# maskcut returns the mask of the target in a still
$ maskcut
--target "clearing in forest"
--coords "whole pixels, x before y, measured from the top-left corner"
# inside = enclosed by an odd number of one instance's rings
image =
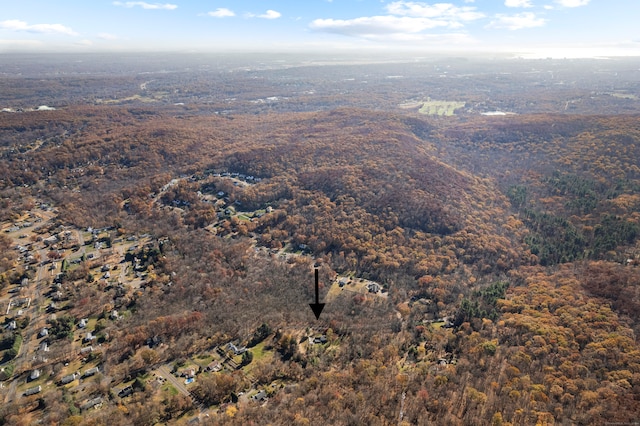
[[[452,116],[456,110],[465,106],[465,102],[451,101],[428,100],[423,103],[419,110],[420,113],[428,115]]]

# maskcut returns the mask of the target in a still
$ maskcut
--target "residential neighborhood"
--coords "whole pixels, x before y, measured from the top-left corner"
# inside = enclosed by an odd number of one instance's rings
[[[196,418],[205,414],[210,409],[194,391],[199,379],[223,372],[242,372],[249,386],[239,399],[240,403],[266,404],[270,396],[287,384],[280,381],[271,383],[268,390],[253,386],[255,379],[251,373],[253,360],[265,360],[274,356],[276,349],[265,344],[265,337],[273,338],[273,332],[262,337],[263,341],[248,348],[240,339],[212,347],[191,360],[156,366],[153,373],[155,381],[147,373],[126,382],[115,382],[102,367],[104,356],[115,342],[108,332],[111,324],[126,320],[134,314],[125,302],[144,290],[153,262],[148,253],[157,253],[162,241],[147,234],[139,235],[123,234],[115,228],[94,228],[78,229],[58,223],[54,207],[42,204],[13,223],[3,223],[1,232],[13,240],[24,271],[17,283],[7,286],[0,295],[0,322],[5,332],[15,336],[14,351],[2,350],[1,377],[5,382],[0,390],[0,399],[9,402],[31,397],[46,390],[61,388],[72,395],[76,406],[81,412],[98,409],[107,401],[125,400],[139,391],[139,378],[158,387],[158,393],[171,388],[189,398],[201,410],[191,413]],[[113,295],[101,311],[85,310],[71,302],[71,293],[81,291],[82,286],[97,296],[101,290]],[[382,286],[372,281],[337,277],[332,286],[347,291],[384,295]],[[320,346],[339,345],[339,340],[328,338],[323,329],[311,329],[308,337],[301,338],[298,351]],[[211,201],[219,207],[223,218],[229,214],[246,216],[269,214],[272,208],[256,213],[238,212],[224,200],[225,194],[220,190]],[[303,248],[295,252],[286,247],[274,253],[264,253],[256,247],[255,256],[275,255],[274,261],[286,262],[297,256],[305,256]],[[259,179],[229,173],[227,178],[248,185]],[[162,347],[162,341],[155,336],[146,342],[148,348]],[[180,181],[173,180],[165,190]]]

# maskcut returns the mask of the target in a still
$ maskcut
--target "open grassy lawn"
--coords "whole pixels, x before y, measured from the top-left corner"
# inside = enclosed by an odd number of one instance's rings
[[[87,369],[83,367],[80,358],[76,358],[66,366],[65,367],[61,376],[64,376],[72,374],[77,372],[81,370],[82,369],[83,371]]]
[[[273,351],[265,349],[266,341],[270,339],[268,338],[263,341],[250,349],[253,355],[253,362],[262,360],[273,357]]]
[[[333,300],[340,295],[343,290],[339,285],[337,281],[334,281],[331,285],[325,297],[325,301],[329,301]]]
[[[249,349],[253,354],[253,359],[251,363],[244,367],[244,371],[249,374],[255,366],[259,363],[266,362],[270,362],[274,355],[274,351],[265,349],[266,342],[271,340],[271,335],[266,340],[253,347]]]
[[[450,116],[454,114],[455,110],[461,108],[465,106],[465,102],[449,101],[439,101],[431,100],[424,102],[419,111],[420,113],[428,115]]]
[[[167,393],[172,396],[178,395],[179,392],[178,391],[174,386],[167,382],[166,383],[162,385],[161,389],[162,391]]]
[[[96,319],[98,318],[89,318],[86,329],[91,331],[95,330],[96,325],[98,320]]]
[[[213,355],[207,354],[201,354],[194,357],[193,362],[199,366],[203,368],[204,368],[210,364],[214,359]]]
[[[348,284],[347,284],[340,288],[339,281],[339,276],[331,285],[324,300],[327,302],[331,301],[341,295],[349,295],[353,296],[357,293],[365,295],[370,294],[367,285],[375,282],[359,278],[354,278],[352,277]],[[377,292],[377,296],[382,297],[386,297],[386,293]]]

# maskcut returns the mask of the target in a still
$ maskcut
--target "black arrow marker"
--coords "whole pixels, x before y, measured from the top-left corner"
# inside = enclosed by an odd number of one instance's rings
[[[323,309],[325,305],[324,303],[319,303],[319,275],[317,267],[315,270],[315,303],[313,303],[309,304],[317,320],[318,320]]]

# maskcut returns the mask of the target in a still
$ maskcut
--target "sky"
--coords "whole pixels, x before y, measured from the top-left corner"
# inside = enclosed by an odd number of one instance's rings
[[[488,52],[511,53],[525,57],[640,56],[640,0],[452,0],[443,2],[367,0],[169,0],[165,1],[61,0],[0,0],[0,52],[61,51],[219,51],[350,51]]]

